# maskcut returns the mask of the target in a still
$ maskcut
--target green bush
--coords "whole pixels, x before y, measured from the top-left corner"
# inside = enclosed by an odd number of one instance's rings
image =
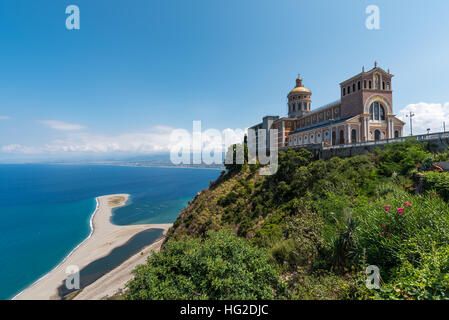
[[[423,172],[424,186],[425,190],[430,191],[434,190],[442,197],[447,201],[449,201],[449,172]]]
[[[265,250],[253,247],[250,243],[234,235],[232,231],[227,230],[216,232],[208,232],[205,240],[194,239],[185,241],[168,241],[162,251],[149,257],[146,265],[140,265],[133,272],[135,277],[127,285],[128,290],[127,299],[137,300],[182,299],[241,299],[245,300],[282,298],[287,296],[286,286],[280,279],[278,274],[270,259],[269,253]]]
[[[421,251],[417,246],[416,250],[419,255],[419,263],[415,263],[404,257],[401,265],[394,270],[392,280],[381,289],[378,295],[379,299],[403,299],[414,300],[449,299],[449,246],[438,247],[435,243],[431,251]]]
[[[273,256],[277,262],[287,270],[294,270],[299,266],[306,270],[312,270],[320,255],[320,251],[325,245],[321,234],[324,223],[323,219],[319,215],[306,211],[298,215],[286,219],[284,230],[285,240],[276,242],[271,250]]]
[[[420,143],[415,140],[409,140],[405,142],[392,144],[388,145],[385,145],[383,149],[378,148],[376,151],[377,160],[380,173],[385,176],[390,177],[395,173],[399,173],[403,175],[409,174],[412,170],[416,168],[427,158],[431,157],[431,154],[426,149],[426,144]]]
[[[435,242],[440,246],[449,245],[449,205],[441,199],[437,199],[426,196],[414,196],[402,191],[396,191],[383,199],[380,199],[357,209],[355,213],[357,218],[356,228],[354,233],[354,237],[359,257],[366,256],[366,263],[379,266],[383,270],[384,275],[388,275],[389,270],[399,266],[404,259],[413,263],[420,261],[420,253],[431,251]],[[389,211],[384,210],[386,205],[391,205]],[[405,211],[401,214],[396,211],[401,208]],[[410,208],[405,202],[410,202]]]
[[[311,275],[300,275],[293,280],[292,288],[291,289],[294,299],[305,300],[346,300],[351,298],[355,295],[352,291],[356,290],[353,283],[353,279],[347,278],[333,274],[330,272],[324,272],[322,273],[315,273]]]

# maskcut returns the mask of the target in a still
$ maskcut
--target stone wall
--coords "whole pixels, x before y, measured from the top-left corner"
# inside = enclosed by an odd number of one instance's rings
[[[302,148],[306,148],[313,153],[316,159],[328,160],[336,156],[343,158],[366,154],[374,152],[376,148],[382,148],[388,143],[380,143],[376,144],[371,144],[351,146],[352,145],[341,146],[337,146],[334,148],[324,148],[320,145],[311,145],[304,147],[297,147],[292,149],[299,150]],[[449,137],[446,138],[436,137],[434,138],[430,138],[425,140],[428,144],[428,148],[432,153],[443,152],[449,149]]]

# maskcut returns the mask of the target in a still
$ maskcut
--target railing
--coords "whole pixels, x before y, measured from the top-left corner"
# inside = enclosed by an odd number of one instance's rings
[[[387,144],[401,142],[403,142],[411,138],[415,139],[418,141],[424,141],[440,139],[449,139],[449,132],[442,132],[438,133],[420,135],[403,137],[390,139],[386,139],[374,141],[360,142],[349,144],[338,145],[328,146],[321,145],[323,150],[336,149],[348,148],[362,146],[367,146]]]
[[[419,135],[388,139],[379,140],[375,141],[359,142],[347,144],[335,145],[330,146],[323,142],[319,143],[296,145],[288,146],[284,148],[281,148],[281,150],[291,148],[297,149],[302,148],[316,148],[320,147],[322,150],[339,149],[367,146],[379,145],[395,143],[399,142],[403,142],[411,138],[415,139],[418,141],[426,141],[440,139],[449,139],[449,132],[439,132],[441,133],[436,133]]]

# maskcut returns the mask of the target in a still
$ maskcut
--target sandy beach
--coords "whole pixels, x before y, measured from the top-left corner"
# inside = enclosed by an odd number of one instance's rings
[[[154,228],[160,229],[164,229],[164,235],[171,226],[171,224],[157,224],[118,226],[111,223],[112,209],[116,207],[123,206],[129,198],[129,194],[118,194],[103,196],[97,198],[97,208],[91,220],[92,231],[89,237],[67,256],[64,261],[35,283],[13,298],[19,300],[45,300],[60,299],[58,292],[58,288],[65,280],[67,276],[66,270],[68,266],[77,266],[80,270],[94,261],[106,256],[114,249],[123,245],[134,236],[143,231]],[[111,271],[106,274],[82,290],[74,299],[81,299],[96,300],[106,298],[114,295],[122,289],[127,281],[131,279],[131,271],[139,264],[145,263],[147,256],[153,251],[158,251],[164,239],[160,239],[154,243],[144,248]]]

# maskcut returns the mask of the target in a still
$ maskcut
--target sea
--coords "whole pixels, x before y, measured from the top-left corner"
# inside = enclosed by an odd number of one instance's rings
[[[105,165],[41,164],[22,164],[18,165],[0,165],[0,299],[10,299],[52,270],[76,247],[90,235],[90,219],[96,207],[96,197],[109,194],[126,193],[132,195],[124,207],[113,210],[112,223],[119,225],[148,224],[155,223],[174,223],[179,213],[198,192],[208,187],[211,180],[215,180],[220,174],[221,170],[207,169],[173,168]]]

